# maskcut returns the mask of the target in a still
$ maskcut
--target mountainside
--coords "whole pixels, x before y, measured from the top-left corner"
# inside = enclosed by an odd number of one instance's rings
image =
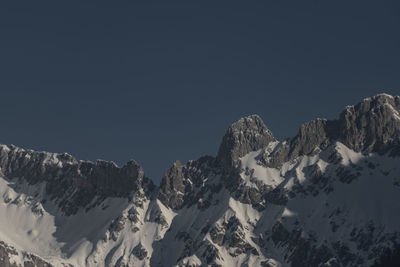
[[[121,168],[111,162],[100,161],[92,162],[77,160],[70,155],[31,151],[14,146],[0,145],[0,266],[228,266],[291,266],[295,267],[326,266],[399,266],[400,236],[400,119],[400,97],[381,94],[364,100],[353,106],[347,106],[336,120],[317,119],[302,125],[295,137],[281,141],[276,139],[259,116],[253,115],[240,119],[228,128],[216,156],[205,156],[185,164],[176,161],[166,172],[159,186],[154,185],[135,161],[131,161]]]

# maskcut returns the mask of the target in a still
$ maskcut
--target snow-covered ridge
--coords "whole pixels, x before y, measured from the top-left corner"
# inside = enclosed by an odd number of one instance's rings
[[[400,218],[397,212],[400,201],[400,147],[399,143],[400,129],[400,98],[381,94],[344,109],[338,120],[315,119],[301,126],[297,136],[278,142],[257,114],[243,118],[229,127],[216,157],[207,156],[184,164],[177,162],[165,174],[159,187],[154,186],[137,163],[132,161],[121,167],[111,162],[101,161],[94,162],[78,161],[70,155],[25,150],[14,146],[0,145],[0,265],[11,264],[23,266],[24,261],[32,262],[33,266],[42,266],[46,263],[56,266],[312,266],[372,266],[387,251],[394,250],[400,242]]]

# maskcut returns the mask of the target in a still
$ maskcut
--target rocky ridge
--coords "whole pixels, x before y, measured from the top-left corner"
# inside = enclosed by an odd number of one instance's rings
[[[110,197],[128,197],[134,192],[142,191],[149,192],[155,188],[151,180],[144,176],[144,172],[141,166],[134,160],[130,161],[120,168],[114,163],[100,160],[95,162],[85,161],[79,161],[67,153],[60,154],[27,150],[11,145],[12,146],[0,145],[0,162],[1,174],[11,180],[16,179],[24,179],[28,184],[33,185],[45,182],[46,186],[45,190],[47,196],[51,199],[56,201],[60,207],[67,215],[74,215],[80,207],[86,207],[96,198],[100,201]]]
[[[70,228],[70,222],[58,223],[50,244],[61,247],[60,262],[40,251],[33,251],[8,237],[9,243],[56,265],[66,264],[96,266],[311,266],[373,266],[384,252],[397,247],[400,241],[400,219],[390,212],[399,195],[400,185],[398,164],[400,147],[400,98],[382,94],[364,100],[356,105],[346,107],[337,120],[316,119],[302,125],[296,137],[278,142],[258,115],[252,115],[241,119],[230,126],[225,134],[216,157],[208,156],[184,164],[177,162],[166,172],[158,188],[145,176],[141,167],[133,160],[120,168],[113,163],[101,161],[94,162],[78,161],[68,154],[56,154],[26,150],[11,146],[0,146],[0,164],[3,178],[8,187],[2,192],[4,205],[30,209],[35,224],[47,217],[78,219],[84,212],[88,218],[105,217],[97,225],[95,235],[90,229],[71,240],[61,236],[60,232]],[[81,259],[77,255],[83,251],[75,246],[88,235],[91,248]],[[25,188],[37,188],[44,183],[44,189],[35,195]],[[374,198],[369,197],[371,190],[385,193]],[[52,211],[54,204],[61,213]]]

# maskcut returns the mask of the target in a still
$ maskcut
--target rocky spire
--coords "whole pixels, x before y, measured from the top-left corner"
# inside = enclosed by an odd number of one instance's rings
[[[184,191],[185,193],[184,177],[182,171],[183,166],[179,161],[175,161],[173,165],[164,175],[161,181],[159,190],[158,197],[163,204],[174,209],[177,209],[181,207],[183,203]]]
[[[270,130],[268,130],[261,118],[257,115],[250,115],[250,116],[242,118],[229,127],[224,136],[218,152],[217,159],[221,165],[226,169],[229,169],[237,166],[239,158],[252,151],[255,151],[266,146],[271,142],[276,140],[273,136]]]

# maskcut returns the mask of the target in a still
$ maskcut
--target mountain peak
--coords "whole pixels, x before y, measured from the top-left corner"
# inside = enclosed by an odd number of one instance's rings
[[[389,94],[385,93],[381,93],[370,97],[365,98],[362,102],[367,101],[390,101],[400,97],[396,96],[393,96]]]
[[[254,126],[254,125],[258,127],[267,129],[263,121],[260,116],[256,114],[252,114],[245,117],[240,118],[239,120],[231,124],[230,128],[240,130],[242,130],[246,128]]]
[[[380,94],[365,99],[359,103],[353,106],[347,106],[341,114],[339,120],[340,138],[344,144],[356,151],[363,151],[370,152],[374,151],[381,152],[385,152],[390,145],[398,141],[400,129],[400,97],[386,94]]]
[[[356,104],[347,106],[342,112],[338,120],[316,119],[305,123],[300,127],[297,135],[291,139],[277,151],[271,159],[270,155],[264,157],[263,162],[269,166],[279,166],[284,162],[302,155],[308,155],[314,152],[325,148],[333,142],[340,141],[348,147],[357,152],[361,152],[368,153],[372,152],[385,153],[396,146],[400,143],[400,97],[386,94],[379,94],[374,96],[367,98]]]
[[[270,130],[266,126],[261,118],[257,115],[249,115],[251,116],[244,117],[233,123],[227,130],[224,136],[218,152],[217,158],[221,165],[227,168],[236,167],[239,159],[241,157],[252,151],[255,151],[266,146],[271,142],[276,140]]]

